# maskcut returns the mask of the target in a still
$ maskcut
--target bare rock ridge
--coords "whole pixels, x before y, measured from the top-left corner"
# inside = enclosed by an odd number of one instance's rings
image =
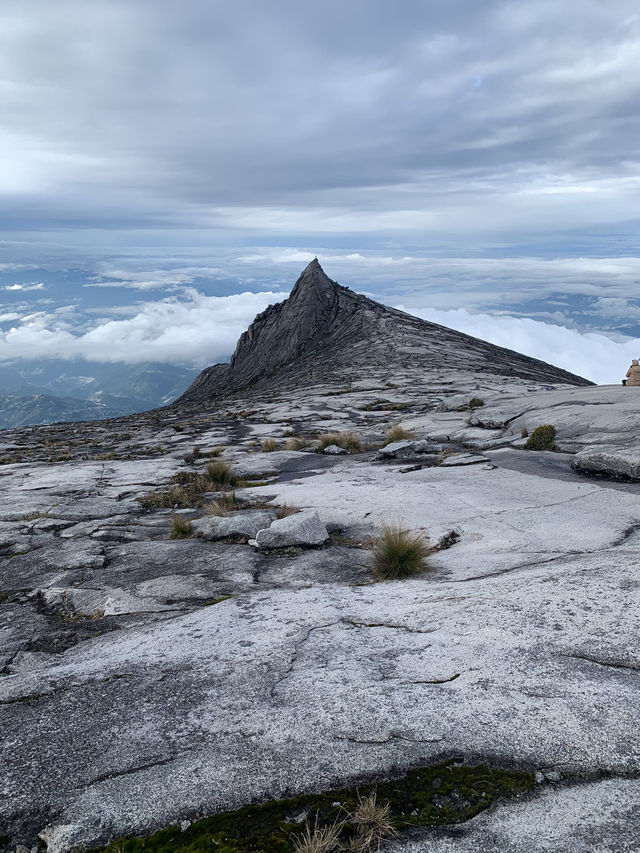
[[[401,370],[410,363],[427,371],[446,369],[515,377],[537,382],[564,383],[575,385],[591,385],[588,380],[543,362],[385,306],[329,279],[315,258],[300,275],[288,299],[267,309],[257,316],[246,332],[241,335],[230,363],[212,365],[200,374],[177,403],[197,402],[232,393],[250,386],[262,390],[272,387],[287,388],[347,380],[354,372],[362,376],[370,369]]]

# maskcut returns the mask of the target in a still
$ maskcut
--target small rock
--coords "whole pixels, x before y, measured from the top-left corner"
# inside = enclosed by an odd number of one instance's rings
[[[562,774],[558,771],[547,771],[544,775],[548,781],[553,782],[559,782],[562,778]]]
[[[274,521],[269,528],[259,530],[255,537],[256,546],[265,549],[289,547],[294,546],[314,546],[323,544],[329,537],[326,526],[322,523],[316,511],[307,510],[284,518]]]
[[[244,511],[231,516],[209,516],[194,521],[192,527],[195,535],[209,541],[224,539],[234,539],[244,541],[255,538],[258,531],[270,525],[273,520],[273,514],[267,511]]]
[[[477,454],[462,453],[446,457],[439,465],[442,467],[465,466],[484,463],[490,463],[490,461],[487,457]]]
[[[545,774],[540,771],[536,771],[535,776],[535,780],[536,784],[540,784],[544,782],[545,778]]]
[[[404,440],[402,441],[392,442],[379,449],[375,457],[377,460],[406,458],[429,453],[434,454],[442,451],[442,445],[428,440]]]
[[[182,832],[185,832],[191,825],[191,821],[187,820],[184,820],[180,822],[180,828]]]
[[[325,447],[323,453],[330,455],[345,455],[349,452],[347,450],[334,444]]]

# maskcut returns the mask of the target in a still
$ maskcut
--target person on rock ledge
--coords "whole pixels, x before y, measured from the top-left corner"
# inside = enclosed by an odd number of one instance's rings
[[[640,364],[638,359],[632,359],[631,365],[626,373],[627,379],[622,381],[625,386],[640,386]]]

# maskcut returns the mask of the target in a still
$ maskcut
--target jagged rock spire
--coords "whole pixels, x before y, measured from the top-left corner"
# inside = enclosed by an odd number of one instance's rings
[[[354,374],[373,370],[400,371],[411,363],[428,371],[457,370],[475,374],[487,373],[520,377],[534,381],[588,384],[586,380],[537,360],[397,311],[351,291],[329,278],[315,257],[299,276],[288,299],[260,313],[239,340],[230,365],[213,365],[202,373],[177,403],[203,400],[255,386],[279,388],[283,385],[298,387],[305,384],[334,383]]]

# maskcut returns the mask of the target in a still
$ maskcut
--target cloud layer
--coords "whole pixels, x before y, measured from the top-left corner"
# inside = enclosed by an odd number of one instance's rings
[[[14,323],[21,316],[12,312],[0,316],[0,322],[11,323],[10,328],[0,334],[0,363],[18,358],[84,358],[90,361],[109,362],[136,362],[149,361],[189,363],[201,367],[228,359],[234,350],[237,339],[258,313],[271,304],[287,297],[287,292],[240,293],[227,297],[210,297],[190,287],[182,295],[129,307],[124,318],[95,320],[85,332],[78,332],[72,305],[49,314],[43,311],[22,316],[19,324]],[[613,340],[603,334],[587,333],[530,319],[470,312],[465,309],[445,310],[413,307],[411,312],[428,320],[524,353],[562,367],[601,384],[618,383],[632,358],[640,356],[640,339]],[[399,309],[406,310],[406,304],[395,304]]]
[[[187,0],[178,9],[172,0],[112,0],[108,4],[71,0],[33,0],[28,4],[5,4],[0,11],[0,106],[3,116],[0,146],[3,162],[0,224],[7,232],[115,230],[190,231],[229,240],[235,235],[348,235],[458,245],[520,240],[612,228],[637,220],[638,100],[640,21],[635,0],[619,0],[615,5],[583,0],[579,11],[550,0],[455,0],[445,3],[404,0],[400,11],[383,0],[327,1],[317,8],[290,0],[222,0],[213,4]]]

